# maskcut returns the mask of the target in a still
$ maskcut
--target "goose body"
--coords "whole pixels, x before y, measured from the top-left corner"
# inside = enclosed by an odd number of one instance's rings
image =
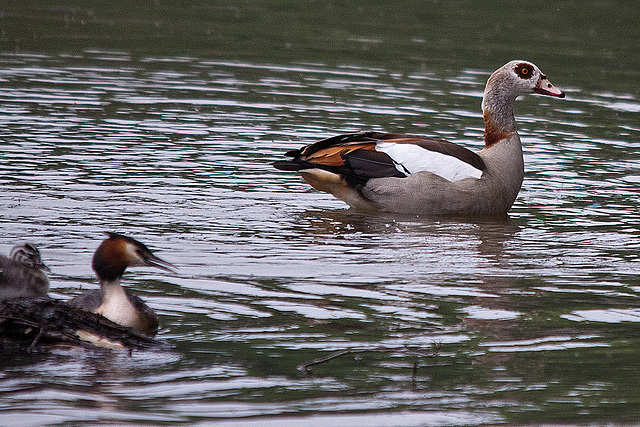
[[[130,293],[121,286],[121,279],[127,267],[140,266],[151,266],[171,271],[171,264],[154,255],[144,244],[132,238],[115,233],[107,233],[109,237],[99,246],[93,257],[92,266],[99,280],[100,290],[89,290],[69,301],[69,305],[99,314],[116,323],[131,328],[135,331],[145,334],[155,334],[158,328],[158,320],[155,312],[138,297]]]
[[[482,105],[485,127],[484,140],[485,146],[480,152],[474,152],[463,147],[440,139],[410,135],[373,132],[362,132],[335,136],[287,153],[293,159],[275,162],[273,166],[282,170],[299,172],[312,187],[331,194],[356,209],[415,214],[465,216],[484,216],[505,215],[514,203],[522,184],[524,173],[522,147],[516,128],[514,109],[515,99],[521,95],[534,92],[555,97],[564,97],[564,93],[554,87],[540,70],[530,62],[518,60],[509,62],[491,75],[485,88]]]
[[[25,243],[14,247],[10,252],[9,256],[0,255],[0,300],[3,300],[22,297],[37,297],[47,295],[49,288],[49,281],[46,272],[51,271],[42,261],[39,250],[33,244]]]

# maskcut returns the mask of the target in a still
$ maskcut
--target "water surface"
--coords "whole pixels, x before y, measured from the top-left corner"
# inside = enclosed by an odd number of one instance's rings
[[[125,274],[126,284],[159,312],[162,326],[159,337],[173,345],[173,351],[125,353],[64,348],[6,355],[0,373],[0,424],[194,424],[218,421],[225,425],[465,425],[505,423],[631,422],[640,419],[639,349],[640,145],[638,74],[637,25],[627,25],[636,12],[601,1],[581,10],[563,1],[552,11],[528,5],[512,11],[491,2],[483,9],[464,2],[446,5],[407,2],[395,8],[356,3],[348,7],[262,2],[211,7],[198,3],[180,10],[161,5],[117,10],[100,2],[24,8],[11,1],[3,9],[0,63],[0,207],[1,253],[24,239],[37,244],[52,271],[52,296],[67,299],[96,285],[89,261],[105,230],[118,231],[139,239],[180,269],[174,274],[137,268]],[[288,150],[336,133],[366,130],[401,131],[445,138],[476,150],[482,147],[481,95],[487,76],[513,57],[533,60],[568,97],[563,100],[529,96],[517,101],[516,112],[525,153],[526,175],[521,194],[506,221],[452,220],[351,212],[343,203],[309,188],[299,177],[270,167]],[[301,372],[297,366],[350,348],[355,352]]]

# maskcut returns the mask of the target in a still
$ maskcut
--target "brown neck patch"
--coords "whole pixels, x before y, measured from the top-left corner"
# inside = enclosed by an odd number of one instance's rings
[[[507,138],[513,134],[513,131],[506,131],[503,127],[499,126],[496,122],[492,120],[491,115],[489,111],[485,110],[483,114],[485,125],[484,139],[485,141],[485,148],[489,148],[502,140]]]

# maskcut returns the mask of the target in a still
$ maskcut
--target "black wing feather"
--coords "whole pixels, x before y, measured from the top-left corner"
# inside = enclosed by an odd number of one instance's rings
[[[343,156],[345,160],[345,164],[356,176],[368,179],[382,177],[404,177],[408,175],[401,172],[396,168],[396,164],[390,156],[383,152],[360,149],[348,153]]]

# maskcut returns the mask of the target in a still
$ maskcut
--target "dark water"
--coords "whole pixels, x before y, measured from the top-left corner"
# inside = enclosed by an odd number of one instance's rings
[[[143,269],[128,271],[124,282],[160,313],[162,338],[173,345],[173,351],[125,353],[62,348],[47,352],[4,354],[0,376],[0,425],[110,424],[179,424],[399,426],[546,423],[631,423],[640,421],[640,307],[640,121],[639,13],[633,2],[556,2],[552,8],[533,4],[450,2],[350,2],[348,6],[324,2],[194,2],[179,7],[166,3],[57,2],[45,4],[8,1],[0,5],[0,251],[26,239],[37,244],[52,271],[52,295],[65,299],[97,285],[89,262],[106,229],[137,237],[180,269],[176,275]],[[369,129],[435,135],[479,150],[483,131],[480,109],[482,90],[489,73],[515,57],[534,61],[567,96],[564,100],[528,96],[517,102],[517,116],[525,153],[526,177],[520,196],[506,221],[460,221],[352,213],[340,202],[310,189],[299,177],[270,167],[285,151],[336,133]],[[355,352],[300,372],[297,366],[345,350]]]

